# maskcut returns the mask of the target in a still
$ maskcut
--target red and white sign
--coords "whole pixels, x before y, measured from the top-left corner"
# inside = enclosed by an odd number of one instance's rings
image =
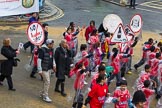
[[[129,26],[130,26],[131,30],[135,33],[136,33],[140,32],[142,25],[142,16],[139,14],[135,14],[131,19]]]
[[[124,28],[125,35],[127,36],[128,41],[129,41],[134,37],[132,36],[136,36],[135,35],[131,29],[130,29],[129,25],[126,25]]]
[[[123,52],[121,53],[125,52],[126,48],[127,48],[128,44],[127,42],[123,43],[119,43],[120,52]]]
[[[128,40],[125,34],[122,24],[119,24],[116,30],[115,31],[115,32],[112,38],[111,37],[111,42],[118,43],[124,43],[128,41]]]
[[[36,22],[31,23],[28,27],[27,32],[29,41],[33,44],[36,45],[41,45],[43,43],[44,39],[44,31],[40,23]]]

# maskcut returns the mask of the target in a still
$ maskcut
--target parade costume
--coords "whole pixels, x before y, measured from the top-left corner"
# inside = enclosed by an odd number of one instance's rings
[[[130,101],[130,94],[128,90],[127,89],[123,91],[118,88],[114,91],[114,93],[113,98],[116,99],[115,105],[114,108],[128,108],[128,104]],[[118,99],[120,100],[117,100]]]
[[[147,54],[151,47],[153,42],[151,42],[147,41],[149,42],[145,42],[143,47],[143,51],[142,58],[138,63],[134,65],[135,69],[136,69],[145,63],[147,59]],[[153,41],[152,39],[151,41]]]
[[[106,96],[108,92],[108,86],[105,84],[102,85],[97,83],[98,84],[93,85],[92,89],[91,90],[88,94],[88,98],[85,100],[87,100],[86,104],[89,103],[90,104],[90,108],[102,108],[103,105],[105,101]]]
[[[142,90],[144,93],[146,98],[146,102],[144,104],[144,108],[149,108],[150,102],[150,98],[155,92],[156,91],[148,88],[143,87]]]

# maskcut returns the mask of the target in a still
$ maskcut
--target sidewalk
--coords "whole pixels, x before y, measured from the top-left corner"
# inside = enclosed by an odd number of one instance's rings
[[[59,18],[63,16],[64,15],[62,10],[57,7],[51,3],[47,0],[46,0],[43,9],[41,9],[39,13],[40,17],[40,22],[46,22],[44,21],[54,20]],[[30,17],[31,16],[21,15],[23,16],[14,15],[16,16],[12,16],[0,17],[0,25],[16,25],[27,24]]]

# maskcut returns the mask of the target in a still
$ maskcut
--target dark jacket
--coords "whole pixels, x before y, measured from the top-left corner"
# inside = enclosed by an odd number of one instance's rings
[[[43,44],[45,44],[47,39],[48,39],[48,32],[44,30],[44,40]]]
[[[39,59],[43,60],[41,61],[41,65],[42,71],[48,71],[49,69],[53,69],[53,63],[54,65],[53,60],[54,55],[53,57],[54,54],[53,53],[53,49],[50,49],[44,44],[41,49],[39,49],[38,59]]]
[[[16,58],[16,50],[14,49],[10,46],[6,47],[8,46],[3,46],[1,49],[1,54],[7,58],[7,60],[1,63],[1,74],[6,76],[10,76],[12,74],[13,68],[13,61],[15,56]]]
[[[65,79],[65,75],[68,75],[70,70],[70,68],[71,58],[70,60],[71,55],[70,50],[63,51],[65,50],[60,46],[61,47],[56,48],[55,55],[54,54],[56,66],[56,77],[59,79]]]

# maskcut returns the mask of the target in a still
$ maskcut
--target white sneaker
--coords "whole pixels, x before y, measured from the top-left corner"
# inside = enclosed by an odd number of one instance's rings
[[[74,64],[70,64],[71,69],[73,66],[74,68]]]
[[[122,79],[122,80],[126,80],[123,76]]]
[[[47,96],[43,98],[44,101],[50,103],[53,101]]]
[[[84,85],[87,85],[88,84],[85,80],[84,83]]]

